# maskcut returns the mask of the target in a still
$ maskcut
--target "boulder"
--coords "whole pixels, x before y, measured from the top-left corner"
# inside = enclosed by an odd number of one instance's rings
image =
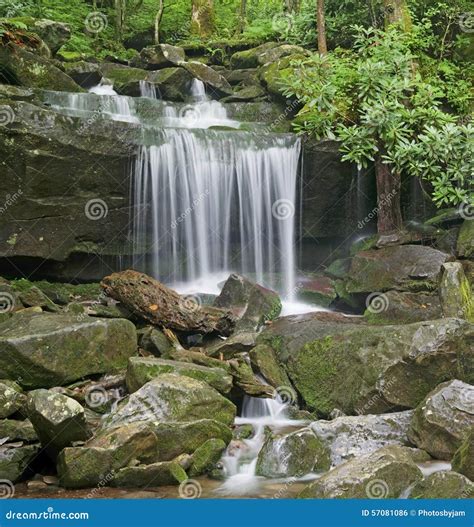
[[[273,63],[285,57],[290,56],[298,55],[305,56],[310,56],[311,54],[308,50],[296,45],[283,44],[276,47],[272,47],[258,54],[257,59],[259,65],[264,65],[269,63]]]
[[[237,52],[232,55],[230,61],[230,66],[232,70],[243,69],[256,68],[262,64],[259,60],[260,56],[264,54],[274,48],[276,48],[280,45],[276,42],[270,42],[261,45],[255,48]]]
[[[79,61],[77,62],[65,62],[63,65],[65,72],[80,86],[87,89],[96,86],[101,82],[103,75],[100,64],[83,61]]]
[[[443,313],[445,317],[451,317],[464,318],[474,323],[474,299],[469,282],[464,272],[463,265],[459,262],[448,262],[443,265],[443,270],[439,288],[439,292]]]
[[[152,326],[148,326],[138,331],[138,339],[139,347],[155,356],[159,357],[163,356],[165,357],[169,355],[173,348],[171,343],[162,331]]]
[[[134,57],[130,62],[131,67],[142,68],[148,70],[158,70],[164,68],[176,66],[185,61],[185,51],[179,47],[166,44],[159,44],[159,45],[143,48],[138,56]]]
[[[60,22],[47,19],[37,19],[29,28],[36,33],[46,44],[54,55],[62,46],[68,42],[71,37],[71,29],[67,24]]]
[[[221,357],[227,360],[238,354],[250,351],[256,344],[257,333],[250,331],[248,332],[240,332],[224,340],[217,341],[205,349],[206,354],[213,357]]]
[[[44,58],[12,44],[0,47],[0,67],[3,76],[7,76],[12,81],[11,84],[41,89],[74,92],[81,92],[82,88],[50,61]]]
[[[422,473],[413,460],[418,458],[419,451],[405,447],[392,446],[385,447],[342,464],[333,469],[305,488],[300,494],[299,498],[353,498],[366,499],[399,498],[409,487],[422,479]]]
[[[103,425],[107,428],[125,425],[134,422],[162,423],[173,422],[187,422],[211,417],[215,420],[228,425],[232,424],[236,413],[235,405],[206,383],[192,378],[173,374],[163,374],[147,383],[122,403],[118,405],[116,411],[111,413],[105,421]]]
[[[263,326],[265,322],[270,321],[278,317],[281,311],[281,301],[277,293],[253,282],[242,276],[233,273],[226,281],[220,294],[214,302],[214,306],[221,308],[230,309],[239,319],[236,325],[236,332],[247,331],[254,331]]]
[[[188,479],[187,474],[179,464],[171,461],[172,462],[159,462],[148,465],[142,465],[122,468],[116,472],[110,484],[115,487],[126,487],[131,488],[150,487],[154,487],[166,485],[178,485]]]
[[[252,397],[261,397],[270,398],[274,396],[276,390],[261,381],[255,374],[251,366],[248,362],[248,357],[244,354],[238,355],[228,362],[231,368],[230,372],[234,379],[234,384],[242,390],[246,394]]]
[[[409,432],[409,438],[412,443],[428,452],[436,459],[451,460],[454,455],[474,426],[474,410],[473,406],[474,396],[474,386],[465,383],[458,380],[454,380],[441,384],[428,394],[426,398],[421,402],[415,411]]]
[[[186,62],[180,65],[195,78],[203,82],[211,93],[215,95],[218,98],[228,95],[231,95],[233,92],[232,88],[225,78],[212,68],[201,63],[192,61],[194,62]]]
[[[337,295],[333,280],[326,276],[319,276],[315,275],[306,277],[297,283],[298,298],[303,301],[319,307],[329,307],[337,297]]]
[[[258,455],[256,470],[257,475],[271,478],[286,477],[301,477],[311,472],[328,470],[330,466],[330,458],[329,451],[325,444],[316,436],[310,428],[307,428],[284,435],[276,435],[270,434],[265,441]]]
[[[409,446],[408,431],[413,414],[413,410],[379,415],[344,416],[338,417],[331,421],[320,420],[312,423],[311,428],[314,433],[330,450],[331,462],[333,466],[349,460],[372,452],[386,446],[391,445]]]
[[[291,383],[284,369],[278,361],[276,353],[271,347],[264,344],[261,344],[254,347],[249,353],[251,363],[254,368],[269,384],[275,388],[284,387],[291,387]]]
[[[465,258],[474,258],[474,222],[472,218],[465,220],[462,225],[458,236],[456,249],[458,256]]]
[[[91,433],[86,422],[84,408],[76,401],[64,395],[43,389],[39,389],[28,393],[27,412],[30,420],[45,450],[54,458],[64,448],[77,441],[85,441],[90,438]]]
[[[474,428],[464,439],[459,448],[455,453],[452,462],[452,469],[464,475],[472,481],[474,481]]]
[[[22,409],[26,401],[26,397],[21,388],[16,382],[9,380],[0,380],[0,419],[7,418]]]
[[[380,324],[404,324],[421,321],[432,320],[443,317],[443,313],[439,297],[437,293],[423,292],[388,291],[379,295],[375,295],[370,298],[369,305],[363,316],[371,323]]]
[[[205,382],[217,390],[222,393],[228,393],[232,386],[232,377],[226,373],[226,371],[220,368],[210,368],[188,363],[148,357],[132,357],[129,361],[126,380],[128,389],[130,393],[135,392],[145,384],[155,378],[167,373],[172,373],[196,379]]]
[[[190,477],[196,477],[204,474],[207,472],[212,470],[221,457],[227,445],[222,439],[212,438],[203,443],[193,454],[191,464],[188,473]]]
[[[25,307],[41,307],[43,311],[54,312],[58,312],[60,311],[59,307],[38,288],[34,286],[27,290],[20,293],[19,298],[22,303]]]
[[[0,438],[8,440],[5,442],[9,443],[17,441],[21,441],[29,443],[38,441],[38,437],[30,421],[26,419],[24,421],[9,419],[2,419],[0,422]]]
[[[31,316],[15,316],[0,325],[0,377],[14,379],[22,386],[28,388],[51,387],[68,383],[88,375],[112,372],[126,366],[129,357],[136,353],[137,341],[135,326],[130,322],[122,319],[96,319],[53,314],[39,314]]]
[[[181,102],[186,101],[189,96],[192,82],[194,77],[190,72],[183,68],[179,67],[167,68],[158,71],[150,72],[147,77],[147,81],[153,84],[160,94],[162,99],[170,101]]]
[[[397,409],[415,408],[432,389],[447,379],[459,378],[468,382],[473,382],[474,368],[474,348],[472,344],[473,326],[469,322],[457,319],[444,319],[397,326],[373,326],[362,323],[357,319],[332,313],[309,313],[311,314],[280,318],[262,332],[258,338],[258,343],[270,346],[276,354],[279,363],[283,364],[290,379],[310,410],[316,410],[321,416],[328,416],[335,407],[347,414],[383,413]]]
[[[266,88],[268,92],[276,98],[282,101],[288,100],[282,94],[282,90],[285,86],[285,75],[294,69],[293,62],[306,58],[306,54],[302,54],[298,53],[298,54],[289,55],[274,62],[266,64],[260,68],[259,73],[260,79],[262,83]],[[298,106],[297,104],[293,103],[295,110]]]
[[[108,62],[101,64],[100,69],[102,76],[110,80],[113,84],[115,91],[122,95],[129,95],[126,91],[125,87],[130,85],[130,83],[139,83],[139,82],[147,79],[148,72],[142,69],[129,67],[124,65]]]
[[[474,485],[467,477],[452,471],[440,471],[432,474],[417,483],[410,492],[409,499],[468,499],[474,497]]]
[[[5,480],[10,482],[15,483],[21,480],[27,470],[29,465],[35,458],[38,454],[40,449],[39,445],[35,445],[13,446],[8,444],[0,446],[0,472],[1,478],[5,483]],[[13,493],[9,496],[4,497],[13,497]]]
[[[265,90],[260,86],[246,86],[239,89],[232,95],[226,97],[221,100],[222,103],[242,102],[249,101],[253,101],[262,99],[266,94]]]

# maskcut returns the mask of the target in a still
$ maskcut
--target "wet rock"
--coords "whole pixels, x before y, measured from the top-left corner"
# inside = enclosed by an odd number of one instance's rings
[[[445,317],[451,317],[464,318],[474,323],[474,300],[469,283],[464,272],[461,262],[450,262],[443,265],[443,271],[439,288],[439,293],[443,311]]]
[[[41,307],[43,311],[54,312],[59,312],[60,308],[37,287],[34,286],[29,289],[20,293],[19,296],[20,300],[25,307]]]
[[[7,444],[0,446],[0,473],[2,479],[14,483],[22,479],[29,465],[38,454],[40,449],[39,445],[12,446]],[[8,494],[8,489],[5,490]],[[14,496],[12,493],[10,497]]]
[[[250,351],[255,346],[257,334],[253,332],[240,332],[224,340],[219,341],[206,348],[206,353],[213,357],[221,357],[226,360],[231,358],[240,353],[244,353]]]
[[[226,371],[220,368],[209,368],[188,363],[147,357],[132,357],[129,361],[126,380],[128,389],[130,393],[135,392],[145,384],[155,378],[167,373],[173,373],[199,380],[205,382],[217,390],[222,393],[228,393],[232,386],[232,377],[226,373]]]
[[[380,449],[372,453],[364,455],[340,465],[330,471],[304,489],[300,494],[299,498],[358,498],[362,499],[399,498],[409,487],[422,479],[422,473],[413,460],[419,451],[405,447],[392,446]]]
[[[253,371],[251,366],[248,362],[248,358],[243,354],[241,356],[237,356],[228,362],[231,368],[230,372],[234,378],[234,384],[242,390],[246,394],[252,397],[265,397],[270,398],[274,396],[275,391],[272,387],[265,384],[257,377]]]
[[[269,345],[275,352],[279,362],[283,364],[290,379],[310,410],[316,410],[320,415],[327,416],[335,407],[347,414],[371,414],[403,409],[415,408],[431,390],[446,379],[459,377],[467,382],[473,382],[473,366],[472,325],[466,321],[455,319],[444,319],[404,325],[370,326],[350,317],[327,313],[313,313],[306,315],[280,318],[260,334],[257,343]]]
[[[0,419],[2,419],[10,416],[22,409],[26,401],[26,397],[21,388],[16,382],[9,380],[0,380]]]
[[[443,316],[440,300],[437,293],[420,292],[416,293],[400,291],[389,291],[377,296],[372,297],[367,310],[365,311],[364,316],[370,323],[383,324],[400,324],[437,319]]]
[[[279,363],[276,355],[273,349],[269,346],[263,344],[256,346],[249,352],[251,363],[257,373],[263,376],[268,383],[275,388],[284,387],[290,387],[291,383],[283,367]]]
[[[236,410],[235,405],[206,383],[192,378],[173,374],[164,374],[147,383],[123,402],[119,404],[117,410],[111,414],[104,423],[106,427],[121,426],[134,422],[141,422],[158,423],[190,421],[210,418],[228,425],[232,424],[234,419]]]
[[[459,232],[456,249],[458,256],[465,258],[472,258],[474,255],[474,221],[471,219],[466,219],[463,223]]]
[[[185,69],[180,67],[168,68],[154,72],[149,73],[147,80],[153,84],[158,90],[162,98],[162,99],[170,101],[181,102],[185,102],[189,95],[192,82],[194,77],[190,72]]]
[[[2,419],[0,422],[0,438],[7,439],[7,442],[22,441],[27,442],[34,442],[38,441],[38,437],[30,421],[26,420],[22,421],[9,419]]]
[[[54,458],[64,448],[77,441],[85,441],[90,438],[90,432],[86,422],[84,408],[76,401],[64,395],[41,389],[28,393],[27,412],[30,420],[46,452]]]
[[[179,464],[175,462],[159,462],[148,465],[143,465],[132,467],[126,467],[117,471],[111,483],[112,486],[117,487],[139,488],[142,487],[154,487],[166,485],[178,485],[182,482],[188,479],[187,474]]]
[[[146,70],[138,68],[134,68],[119,64],[109,62],[101,64],[100,69],[102,76],[112,81],[114,88],[120,95],[128,95],[126,87],[130,85],[130,83],[138,83],[147,79],[148,73]]]
[[[63,65],[65,72],[80,86],[87,89],[98,85],[101,81],[103,76],[100,64],[82,61],[65,63]]]
[[[141,348],[157,357],[167,357],[172,350],[172,345],[162,331],[152,326],[147,327],[138,331],[139,345]]]
[[[225,78],[216,71],[208,66],[199,62],[186,62],[180,65],[195,78],[202,81],[210,91],[219,97],[233,94],[232,88]]]
[[[474,485],[467,477],[452,471],[440,471],[432,474],[417,483],[411,491],[409,495],[409,499],[468,499],[474,497]]]
[[[452,469],[464,475],[472,481],[474,481],[474,429],[465,438],[456,452],[452,460]]]
[[[210,439],[203,444],[193,453],[191,465],[188,473],[190,477],[196,477],[206,473],[207,472],[212,470],[221,457],[227,445],[222,439]]]
[[[234,428],[233,437],[233,439],[238,440],[248,439],[252,437],[254,437],[253,436],[255,432],[253,426],[250,424],[246,424],[244,425],[240,425]]]
[[[317,421],[311,424],[311,429],[320,440],[330,448],[332,466],[344,462],[372,452],[388,445],[394,445],[409,446],[408,431],[414,411],[406,411],[380,415],[348,416],[338,417],[330,421]]]
[[[186,350],[182,349],[183,350],[172,350],[171,356],[174,360],[196,364],[211,368],[223,368],[226,372],[230,372],[231,368],[228,362],[218,359],[210,357],[202,352]]]
[[[54,55],[62,46],[68,42],[71,37],[71,28],[66,24],[61,22],[45,19],[38,19],[28,28],[35,32],[46,44]]]
[[[17,379],[20,385],[28,388],[51,387],[71,382],[87,375],[116,371],[127,364],[128,358],[136,352],[137,344],[136,330],[133,324],[127,320],[117,319],[110,320],[74,317],[66,315],[48,314],[38,314],[9,320],[0,325],[0,377]]]
[[[12,84],[29,87],[60,91],[79,92],[83,89],[77,84],[67,75],[59,69],[50,61],[36,54],[31,53],[20,47],[13,44],[9,44],[0,48],[0,65],[2,69],[2,74],[13,80]]]
[[[329,307],[337,297],[337,295],[333,281],[329,277],[323,276],[318,276],[309,276],[303,280],[299,281],[297,286],[298,292],[298,298],[305,302],[321,307]]]
[[[474,393],[474,386],[465,383],[458,380],[453,380],[440,385],[431,392],[427,396],[419,405],[414,414],[409,432],[409,438],[412,443],[428,452],[436,459],[451,460],[457,449],[461,447],[464,439],[474,426],[474,413],[473,409]]]
[[[405,291],[428,291],[437,289],[442,270],[442,265],[453,258],[449,255],[427,246],[415,245],[401,245],[381,249],[358,252],[352,259],[351,266],[345,288],[350,293],[360,293],[383,292],[391,289]]]
[[[159,44],[159,45],[143,48],[140,52],[140,54],[132,59],[130,63],[131,67],[142,68],[148,70],[158,70],[164,68],[176,66],[185,61],[185,51],[179,47],[166,44]]]
[[[226,281],[220,294],[215,301],[214,305],[217,307],[230,309],[239,319],[236,325],[236,332],[247,331],[254,331],[263,326],[266,322],[277,318],[281,311],[281,302],[277,293],[255,283],[242,276],[233,273]]]
[[[294,476],[301,477],[311,472],[324,470],[328,470],[330,466],[330,458],[329,451],[323,442],[313,433],[311,429],[307,428],[284,435],[269,435],[265,441],[258,455],[256,470],[257,475],[273,478],[278,477],[287,477]]]

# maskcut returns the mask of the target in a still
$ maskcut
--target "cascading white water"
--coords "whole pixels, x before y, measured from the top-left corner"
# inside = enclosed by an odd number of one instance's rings
[[[139,81],[140,90],[140,94],[142,98],[143,97],[154,99],[158,99],[158,96],[156,88],[154,84],[144,80]]]

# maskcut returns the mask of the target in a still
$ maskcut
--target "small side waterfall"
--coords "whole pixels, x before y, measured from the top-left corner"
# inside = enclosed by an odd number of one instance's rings
[[[141,97],[144,97],[153,99],[157,99],[158,97],[157,91],[155,86],[154,84],[144,80],[143,80],[139,82],[140,89],[140,93]]]

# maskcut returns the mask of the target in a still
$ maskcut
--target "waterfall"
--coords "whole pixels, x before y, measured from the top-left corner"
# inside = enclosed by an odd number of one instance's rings
[[[158,97],[156,88],[154,84],[144,80],[143,80],[139,82],[140,89],[140,93],[141,97],[144,97],[153,99],[157,99]]]

